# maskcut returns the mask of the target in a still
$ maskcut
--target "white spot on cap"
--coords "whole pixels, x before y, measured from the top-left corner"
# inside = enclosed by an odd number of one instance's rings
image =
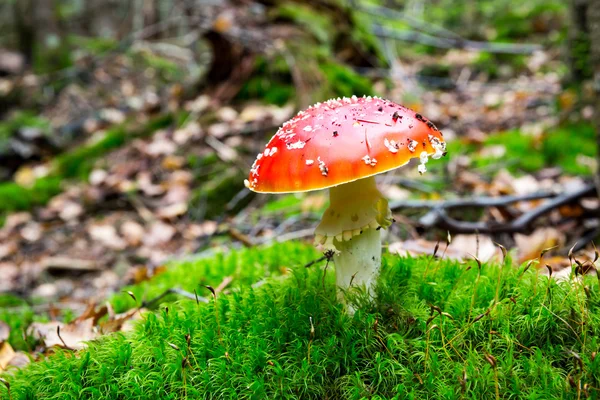
[[[312,130],[312,126],[308,125],[304,127],[303,130],[307,132],[311,132]]]
[[[417,170],[418,168],[418,172],[421,174],[425,173],[427,170],[425,164],[419,164]]]
[[[321,160],[319,156],[317,159],[319,164],[319,169],[322,175],[324,176],[328,176],[328,169],[324,161]]]
[[[309,166],[314,164],[314,160],[310,159],[307,159],[306,161],[306,165]]]
[[[432,135],[429,135],[428,139],[435,151],[435,152],[432,156],[433,159],[438,159],[442,157],[446,152],[446,143],[441,141],[436,137]]]
[[[386,138],[384,138],[384,144],[387,149],[392,153],[397,153],[399,149],[399,147],[398,143],[394,140],[389,140]]]
[[[269,156],[273,156],[278,150],[278,148],[276,147],[272,147],[270,151]]]
[[[414,140],[410,139],[408,139],[408,143],[407,147],[410,152],[413,153],[414,153],[418,144],[418,142]]]
[[[305,148],[306,142],[304,141],[299,140],[299,141],[292,143],[287,143],[286,146],[288,150],[299,149]]]
[[[377,164],[377,160],[375,158],[371,158],[368,154],[361,159],[365,162],[366,165],[374,166],[373,167]]]
[[[250,181],[249,183],[248,179],[244,179],[244,185],[246,188],[250,188]]]

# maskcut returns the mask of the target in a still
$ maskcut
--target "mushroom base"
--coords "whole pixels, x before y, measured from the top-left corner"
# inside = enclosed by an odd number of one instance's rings
[[[368,228],[361,234],[352,238],[351,240],[337,243],[338,253],[333,256],[336,274],[336,284],[338,288],[338,297],[340,302],[344,303],[344,292],[351,286],[359,286],[364,285],[368,293],[372,296],[372,290],[379,274],[381,262],[381,232],[377,229]]]

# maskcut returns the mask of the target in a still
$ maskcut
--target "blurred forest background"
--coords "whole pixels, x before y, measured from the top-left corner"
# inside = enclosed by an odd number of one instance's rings
[[[435,122],[450,143],[448,157],[429,164],[430,171],[420,177],[413,165],[380,177],[381,188],[390,199],[396,220],[387,237],[390,251],[432,255],[441,243],[450,242],[446,256],[486,260],[502,255],[497,243],[514,252],[520,262],[548,252],[543,273],[558,273],[571,264],[567,253],[580,251],[582,260],[595,258],[592,242],[600,235],[596,147],[600,119],[600,6],[596,0],[426,0],[316,0],[304,1],[282,0],[0,0],[0,284],[2,316],[26,308],[25,326],[36,314],[57,319],[79,314],[90,300],[102,301],[126,284],[138,283],[164,271],[172,260],[192,260],[220,248],[251,247],[276,241],[311,240],[314,227],[327,203],[325,191],[296,195],[254,195],[242,185],[255,156],[282,123],[304,107],[331,97],[377,95],[413,108]]]

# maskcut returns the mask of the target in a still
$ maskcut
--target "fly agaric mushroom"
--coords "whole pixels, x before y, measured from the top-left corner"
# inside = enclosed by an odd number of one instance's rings
[[[406,165],[412,158],[420,158],[419,172],[423,174],[429,155],[436,160],[446,153],[446,144],[440,131],[421,115],[405,107],[377,97],[353,98],[334,99],[318,104],[300,112],[282,126],[257,157],[245,182],[246,187],[255,192],[268,193],[302,192],[329,188],[330,204],[315,231],[315,245],[320,249],[333,255],[340,300],[344,302],[343,293],[352,284],[365,285],[370,294],[379,272],[381,260],[381,228],[387,229],[393,220],[387,201],[376,187],[374,175]]]

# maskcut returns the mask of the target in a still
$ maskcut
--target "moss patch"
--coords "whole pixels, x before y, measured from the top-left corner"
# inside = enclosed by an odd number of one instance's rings
[[[156,278],[166,282],[177,278],[182,285],[197,286],[200,277],[212,270],[212,278],[242,268],[258,275],[279,266],[293,267],[288,278],[272,280],[256,289],[249,288],[246,281],[229,296],[222,295],[207,305],[198,305],[193,301],[180,301],[156,313],[149,313],[133,333],[111,335],[91,343],[89,349],[76,354],[61,351],[43,361],[8,375],[13,399],[86,398],[322,398],[574,398],[594,396],[600,384],[600,359],[596,354],[600,329],[600,292],[596,276],[558,283],[541,276],[535,268],[485,265],[480,269],[473,263],[386,256],[375,303],[366,302],[358,290],[348,294],[359,308],[352,318],[336,303],[332,273],[328,274],[323,287],[322,270],[315,267],[304,269],[301,259],[314,256],[313,248],[286,244],[263,250],[248,250],[191,265],[185,264],[172,269],[169,280],[165,274]],[[0,386],[0,396],[8,396],[5,388]],[[155,282],[145,284],[148,290]]]
[[[52,171],[48,176],[36,180],[32,187],[24,187],[12,182],[0,183],[0,215],[11,212],[31,209],[32,207],[45,204],[54,196],[60,193],[63,179],[86,179],[94,164],[97,160],[108,152],[117,148],[134,138],[145,137],[166,126],[173,122],[173,115],[158,116],[140,128],[134,129],[127,124],[110,129],[101,139],[93,143],[84,145],[56,157],[51,164]]]
[[[566,173],[576,175],[589,175],[593,173],[590,161],[595,156],[596,146],[594,130],[590,124],[575,124],[554,128],[544,133],[540,138],[526,134],[519,130],[513,130],[489,135],[482,145],[466,144],[459,140],[449,143],[449,153],[454,157],[460,154],[471,155],[473,165],[478,168],[485,169],[495,168],[496,172],[499,168],[506,168],[513,172],[534,173],[545,167],[559,167]],[[496,156],[487,151],[492,146],[501,146],[506,150]]]

